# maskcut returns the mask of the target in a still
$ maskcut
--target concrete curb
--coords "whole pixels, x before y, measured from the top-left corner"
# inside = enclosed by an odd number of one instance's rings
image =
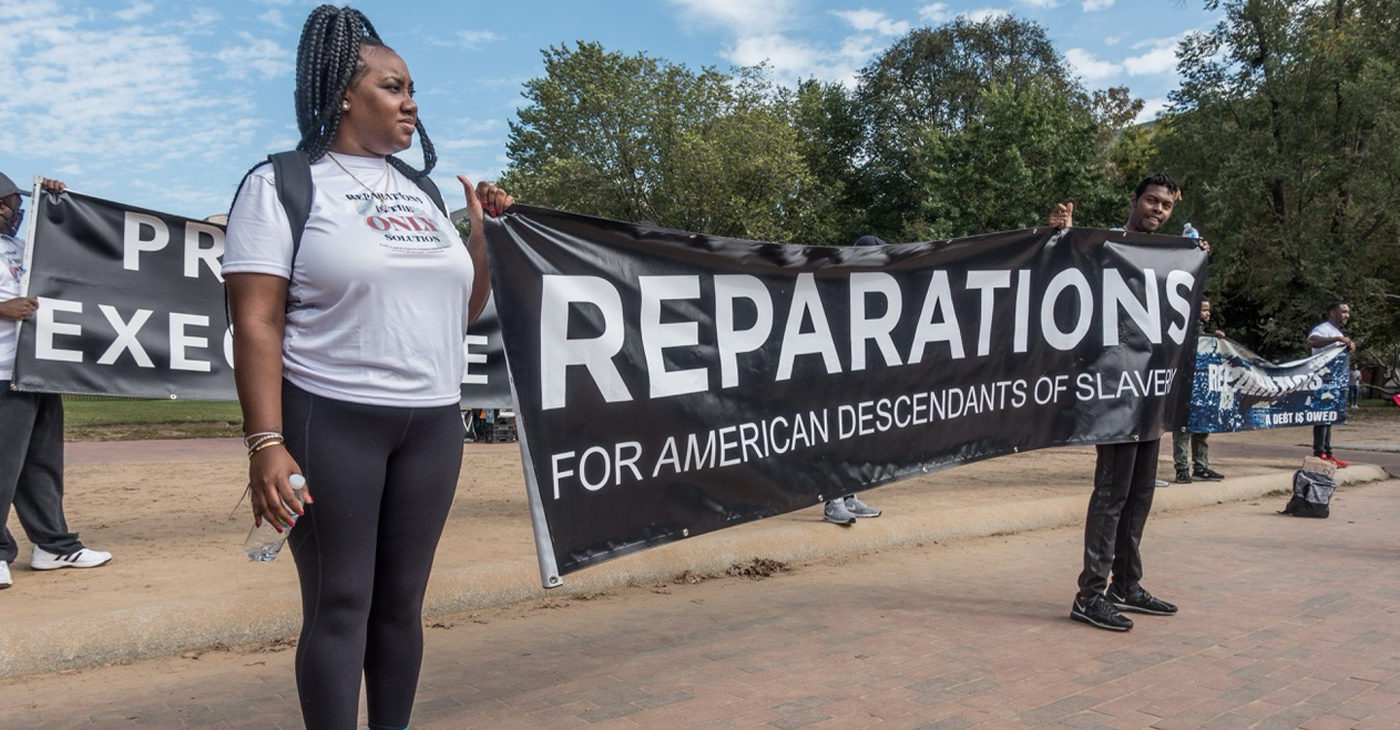
[[[794,563],[921,543],[947,541],[1063,526],[1082,522],[1086,495],[1023,501],[996,507],[951,508],[937,513],[888,515],[847,529],[825,524],[761,521],[631,556],[567,577],[564,587],[546,592],[540,585],[533,556],[488,564],[435,570],[425,604],[425,618],[548,597],[566,598],[634,585],[672,581],[688,571],[696,575],[722,573],[732,565],[762,558]],[[210,605],[193,596],[188,600],[113,613],[99,619],[57,620],[44,617],[7,617],[0,631],[0,678],[126,662],[217,647],[267,642],[294,636],[300,629],[300,608],[294,580],[227,605]],[[1291,471],[1218,481],[1200,482],[1158,490],[1154,510],[1174,510],[1257,498],[1274,492],[1291,490]],[[1387,471],[1375,465],[1357,464],[1337,474],[1339,486],[1388,479]]]

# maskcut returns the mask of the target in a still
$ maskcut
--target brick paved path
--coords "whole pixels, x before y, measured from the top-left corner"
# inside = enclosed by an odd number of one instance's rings
[[[1176,618],[1142,616],[1128,635],[1096,630],[1067,620],[1081,544],[1077,529],[1053,530],[871,554],[845,562],[797,566],[793,572],[766,579],[721,578],[690,585],[646,586],[590,601],[562,595],[538,605],[451,618],[451,626],[431,629],[414,730],[545,728],[830,729],[948,730],[1037,728],[1393,730],[1400,727],[1400,540],[1400,480],[1339,491],[1328,521],[1276,516],[1283,496],[1153,516],[1144,543],[1150,590],[1183,606]],[[290,670],[291,654],[232,651],[0,682],[0,729],[211,727],[257,730],[301,727]]]

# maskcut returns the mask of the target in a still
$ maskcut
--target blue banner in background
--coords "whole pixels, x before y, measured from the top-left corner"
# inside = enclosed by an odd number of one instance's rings
[[[1339,345],[1309,358],[1282,364],[1269,362],[1241,345],[1227,339],[1201,336],[1198,340],[1189,414],[1185,430],[1194,433],[1215,433],[1283,427],[1341,423],[1345,420],[1349,362],[1346,348]]]

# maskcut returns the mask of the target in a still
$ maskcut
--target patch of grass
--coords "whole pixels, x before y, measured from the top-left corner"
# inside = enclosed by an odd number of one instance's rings
[[[87,397],[65,397],[65,441],[92,441],[217,437],[241,436],[242,431],[242,415],[237,402],[151,400],[122,398],[102,399]]]

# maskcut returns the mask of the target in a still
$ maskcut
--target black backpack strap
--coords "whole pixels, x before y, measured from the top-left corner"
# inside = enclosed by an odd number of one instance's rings
[[[300,245],[303,232],[309,218],[314,194],[314,187],[310,170],[310,164],[305,153],[299,149],[271,154],[267,157],[273,166],[277,196],[288,218],[293,247],[292,260],[294,264]]]
[[[427,194],[442,212],[450,217],[450,213],[445,204],[441,191],[428,175],[423,175],[414,179],[415,183]]]

